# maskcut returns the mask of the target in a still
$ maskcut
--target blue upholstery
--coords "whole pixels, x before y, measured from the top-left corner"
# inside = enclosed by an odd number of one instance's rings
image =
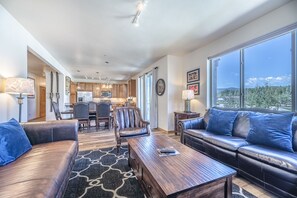
[[[237,116],[238,112],[234,111],[225,111],[212,108],[213,109],[210,109],[209,117],[209,121],[206,130],[217,134],[220,135],[225,135],[230,136],[232,135],[233,125],[234,122]]]
[[[14,161],[19,157],[25,153],[32,148],[32,146],[22,127],[20,125],[15,119],[12,119],[7,122],[1,123],[0,124],[0,166],[3,166],[9,163]]]
[[[250,129],[249,133],[247,137],[247,141],[254,144],[264,145],[283,150],[291,152],[295,152],[293,150],[292,138],[293,140],[292,133],[292,123],[293,113],[273,114],[250,113]]]

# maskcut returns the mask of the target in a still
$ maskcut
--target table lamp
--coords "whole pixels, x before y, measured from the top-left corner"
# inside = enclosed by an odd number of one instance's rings
[[[194,99],[194,91],[192,90],[183,90],[182,93],[182,99],[185,100],[185,108],[184,112],[189,113],[191,112],[190,101],[192,99]]]
[[[34,83],[33,79],[21,78],[8,78],[6,79],[5,88],[5,92],[11,94],[19,94],[18,98],[17,96],[19,107],[19,122],[21,122],[21,118],[23,99],[24,99],[23,95],[33,95],[35,94],[34,87]]]

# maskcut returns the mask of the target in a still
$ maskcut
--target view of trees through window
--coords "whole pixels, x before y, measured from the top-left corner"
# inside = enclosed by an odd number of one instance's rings
[[[286,34],[252,46],[226,54],[222,56],[211,59],[212,73],[212,105],[225,108],[236,108],[240,107],[253,108],[261,108],[284,111],[292,111],[292,52],[295,52],[292,49],[292,32]],[[244,79],[240,79],[241,75]],[[240,63],[242,59],[242,66]]]

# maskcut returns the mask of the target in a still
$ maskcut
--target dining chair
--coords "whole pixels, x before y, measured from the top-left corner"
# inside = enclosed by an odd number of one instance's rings
[[[108,129],[110,130],[111,121],[110,110],[110,105],[112,104],[105,102],[99,102],[98,104],[97,102],[96,109],[96,125],[98,130],[100,122],[104,122],[108,124]]]
[[[52,104],[52,105],[56,119],[57,120],[62,120],[62,117],[60,112],[58,103],[53,101]]]
[[[79,102],[75,104],[74,103],[73,112],[73,116],[75,120],[76,118],[79,122],[80,125],[81,123],[84,129],[84,127],[85,123],[88,127],[88,129],[90,128],[90,124],[89,111],[89,107],[88,103],[83,102]]]
[[[141,116],[140,109],[136,107],[118,107],[113,111],[114,119],[114,130],[117,143],[117,153],[119,153],[120,145],[121,147],[121,142],[126,139],[150,135],[151,131],[150,126],[149,128],[150,123],[146,121],[143,120]]]
[[[96,119],[96,105],[97,103],[92,101],[88,103],[89,111],[89,115],[90,123],[93,119],[95,122],[95,126],[97,126]]]

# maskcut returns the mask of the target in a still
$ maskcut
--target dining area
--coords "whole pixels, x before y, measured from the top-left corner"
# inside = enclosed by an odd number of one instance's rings
[[[113,111],[112,106],[110,102],[100,101],[102,102],[95,102],[92,101],[88,102],[79,102],[69,105],[68,106],[67,110],[63,111],[59,111],[59,106],[57,102],[52,102],[52,106],[55,116],[56,120],[73,119],[77,119],[79,123],[79,130],[83,132],[86,128],[88,132],[89,131],[91,127],[96,127],[96,130],[102,129],[101,128],[110,130],[112,128],[114,119],[112,113]]]

